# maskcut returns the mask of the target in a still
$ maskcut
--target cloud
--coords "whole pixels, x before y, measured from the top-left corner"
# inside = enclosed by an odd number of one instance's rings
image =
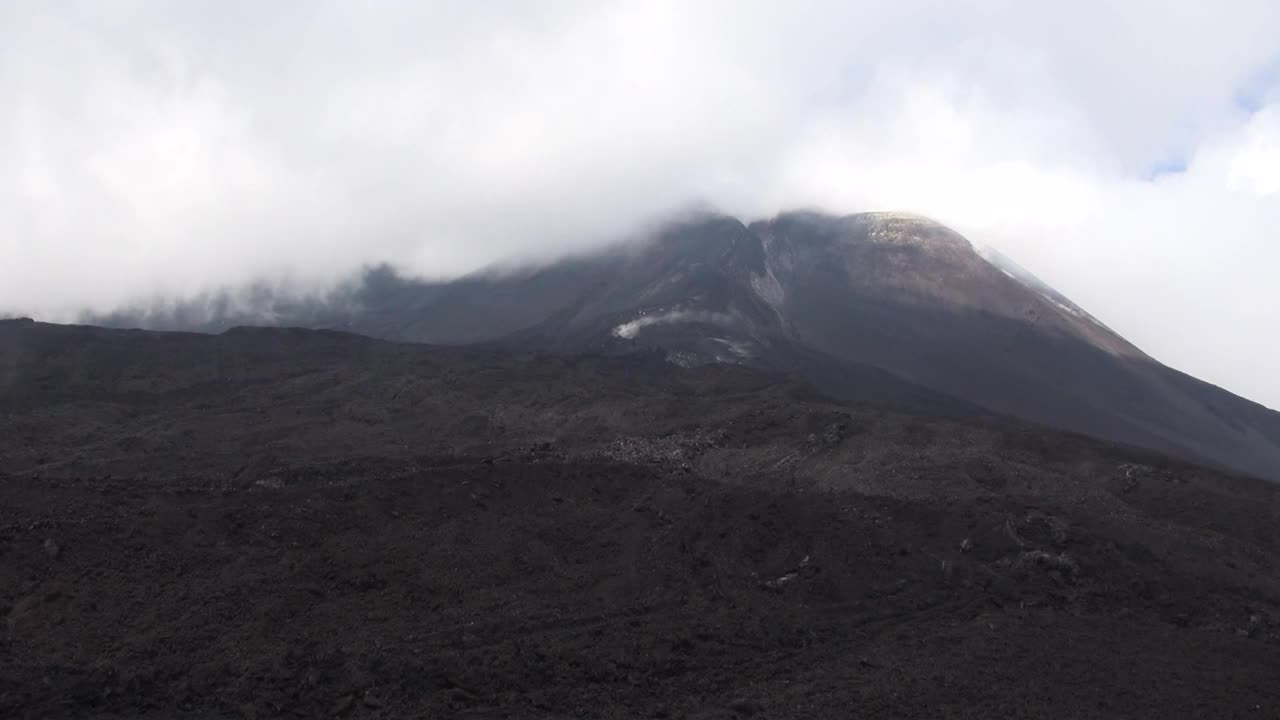
[[[690,203],[708,203],[748,219],[799,204],[841,211],[911,209],[951,223],[974,239],[996,246],[1162,360],[1278,407],[1280,393],[1267,359],[1280,356],[1277,309],[1269,275],[1280,265],[1279,225],[1280,5],[1270,0],[1206,3],[1090,0],[1054,5],[1007,0],[779,3],[747,0],[442,3],[388,2],[131,2],[0,3],[0,157],[0,308],[63,319],[78,311],[262,282],[302,289],[328,286],[363,264],[387,261],[421,274],[444,277],[503,260],[546,257],[606,242]]]

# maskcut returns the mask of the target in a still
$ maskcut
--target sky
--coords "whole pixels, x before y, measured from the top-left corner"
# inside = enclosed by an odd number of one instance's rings
[[[750,221],[796,206],[845,212],[896,210],[923,213],[1009,255],[1161,361],[1278,409],[1280,400],[1280,3],[1270,0],[1088,0],[1046,4],[1009,0],[795,0],[603,0],[447,2],[49,0],[0,0],[0,312],[57,320],[143,301],[264,282],[304,292],[347,278],[362,265],[385,262],[423,276],[447,277],[503,261],[547,258],[611,242],[689,206],[711,206]]]

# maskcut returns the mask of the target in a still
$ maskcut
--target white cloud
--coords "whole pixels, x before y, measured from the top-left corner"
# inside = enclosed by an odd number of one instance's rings
[[[1280,320],[1269,277],[1280,264],[1280,95],[1280,4],[1267,0],[1216,3],[1087,0],[1059,5],[1001,0],[872,2],[644,1],[519,3],[170,2],[0,3],[0,245],[0,306],[52,317],[156,294],[172,295],[265,278],[305,286],[331,282],[361,263],[389,260],[431,275],[450,275],[503,259],[555,253],[610,239],[674,208],[702,200],[748,218],[800,203],[838,210],[905,209],[929,214],[1002,249],[1158,358],[1279,407],[1280,387],[1267,361],[1280,355]],[[1172,164],[1186,169],[1153,177],[1152,169]]]

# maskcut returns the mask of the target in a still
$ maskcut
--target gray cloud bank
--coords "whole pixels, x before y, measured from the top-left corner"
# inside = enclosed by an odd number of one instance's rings
[[[493,2],[121,2],[0,3],[0,310],[60,319],[157,297],[174,298],[263,281],[303,293],[331,285],[363,265],[386,261],[410,272],[441,278],[501,261],[548,257],[607,242],[690,204],[706,204],[749,219],[801,204],[842,212],[895,208],[925,213],[1007,253],[1161,360],[1274,406],[1280,406],[1280,302],[1272,286],[1280,265],[1280,7],[1274,0],[1036,3],[995,0],[872,2],[635,1]]]

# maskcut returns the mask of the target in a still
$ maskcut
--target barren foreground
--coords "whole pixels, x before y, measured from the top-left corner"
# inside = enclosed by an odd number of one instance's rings
[[[787,381],[722,366],[683,370],[650,358],[561,359],[396,345],[329,333],[237,331],[218,337],[129,333],[0,322],[0,616],[0,717],[576,717],[733,718],[1276,717],[1280,710],[1280,585],[1276,487],[1029,427],[982,427],[826,403]]]

